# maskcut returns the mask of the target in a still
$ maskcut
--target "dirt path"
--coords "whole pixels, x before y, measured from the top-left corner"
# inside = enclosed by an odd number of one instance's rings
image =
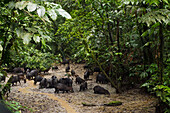
[[[38,84],[36,85],[33,84],[33,81],[28,81],[25,85],[22,81],[22,83],[23,84],[12,87],[12,90],[9,96],[9,100],[14,100],[21,103],[21,105],[26,106],[32,109],[34,113],[116,113],[120,113],[124,112],[129,113],[133,112],[134,113],[154,113],[156,108],[152,107],[155,105],[155,98],[151,96],[146,94],[142,94],[139,89],[133,89],[128,91],[121,94],[117,94],[115,93],[115,89],[110,86],[110,84],[99,84],[95,83],[95,76],[97,75],[93,74],[95,75],[89,77],[93,80],[91,80],[87,81],[88,85],[88,90],[79,93],[79,89],[80,85],[75,84],[75,77],[74,80],[73,85],[74,93],[61,93],[61,92],[57,94],[54,93],[54,89],[40,89],[38,88]],[[111,102],[112,101],[120,101],[124,103],[120,106],[110,107],[100,106],[86,107],[82,105],[83,102],[88,103],[100,105],[102,104]],[[58,78],[64,77],[65,73],[65,67],[67,66],[59,66],[59,70],[54,71],[50,70],[48,74],[45,74],[44,78],[48,78],[55,74]],[[99,85],[105,88],[109,91],[111,95],[110,96],[94,94],[93,89],[94,85]],[[85,71],[82,64],[77,64],[75,65],[71,65],[71,69],[75,70],[76,74],[83,78],[83,76]],[[28,110],[23,109],[21,113],[30,113],[30,111]]]
[[[66,109],[67,113],[76,113],[76,112],[73,108],[69,106],[67,102],[62,100],[63,99],[60,99],[53,94],[45,93],[37,92],[33,92],[30,90],[28,89],[35,88],[37,87],[34,85],[33,86],[33,81],[28,81],[28,86],[24,88],[19,88],[18,91],[20,91],[22,93],[31,93],[44,95],[49,96],[47,97],[53,100],[57,100],[61,106],[62,107]]]

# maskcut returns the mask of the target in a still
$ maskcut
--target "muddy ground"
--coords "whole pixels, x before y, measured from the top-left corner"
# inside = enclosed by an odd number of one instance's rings
[[[26,109],[21,109],[21,113],[32,113],[30,112],[37,113],[155,113],[155,108],[156,100],[153,96],[143,93],[138,89],[135,89],[129,90],[121,94],[117,94],[115,93],[115,89],[108,84],[103,84],[95,83],[96,72],[95,74],[89,77],[93,80],[87,80],[88,86],[88,90],[80,92],[79,91],[79,86],[81,86],[74,83],[73,81],[73,85],[74,93],[64,93],[64,95],[61,91],[58,95],[54,93],[54,89],[39,89],[39,84],[35,85],[34,86],[33,81],[27,81],[27,83],[21,82],[21,86],[20,84],[13,86],[10,94],[9,95],[8,100],[14,100],[21,103],[21,105],[26,106],[32,110]],[[44,78],[49,78],[53,75],[55,75],[59,78],[64,77],[65,73],[65,67],[67,66],[62,65],[58,66],[60,70],[50,70],[48,73],[44,74]],[[93,88],[95,85],[99,85],[105,88],[109,91],[111,95],[110,96],[95,94],[93,92]],[[70,67],[75,70],[76,74],[83,78],[84,73],[85,71],[83,68],[83,64],[79,64],[73,65],[73,63]],[[119,106],[110,107],[106,106],[99,106],[102,104],[108,103],[112,101],[119,101],[123,102],[123,104]],[[81,105],[84,101],[86,103],[97,104],[98,106],[89,107]]]

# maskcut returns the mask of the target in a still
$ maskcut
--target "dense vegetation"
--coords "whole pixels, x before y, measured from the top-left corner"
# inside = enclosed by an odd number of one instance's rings
[[[12,69],[15,67],[20,67],[44,70],[53,64],[58,63],[64,59],[69,59],[73,62],[78,63],[87,63],[91,68],[98,67],[104,73],[118,93],[122,92],[126,89],[137,87],[146,88],[148,92],[155,94],[159,98],[160,102],[157,108],[164,106],[163,112],[168,112],[168,106],[170,106],[170,57],[169,36],[170,30],[169,15],[170,13],[168,0],[120,0],[114,1],[100,0],[48,0],[44,1],[38,0],[22,1],[2,0],[0,3],[0,26],[0,67],[1,75],[6,73],[2,70],[5,68]]]

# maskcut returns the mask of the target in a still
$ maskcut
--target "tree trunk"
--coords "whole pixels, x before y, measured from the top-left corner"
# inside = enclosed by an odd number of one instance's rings
[[[159,35],[160,45],[159,49],[160,53],[160,58],[159,63],[160,61],[159,65],[160,77],[160,81],[162,84],[163,71],[164,67],[163,62],[163,53],[164,43],[163,30],[162,32],[163,27],[162,23],[160,23],[159,30]],[[163,2],[160,2],[160,10],[163,6]]]

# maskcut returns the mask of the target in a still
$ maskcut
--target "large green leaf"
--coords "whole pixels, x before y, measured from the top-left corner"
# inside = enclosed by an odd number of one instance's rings
[[[9,9],[13,9],[15,6],[15,4],[12,0],[11,3],[10,1],[8,5]]]
[[[29,2],[23,1],[19,2],[18,1],[15,5],[15,8],[19,8],[21,10],[25,8],[28,3]]]
[[[39,6],[38,10],[37,8],[37,12],[39,16],[39,17],[43,17],[45,13],[45,8],[43,6]]]
[[[17,30],[16,28],[16,33],[18,37],[21,37],[23,32],[23,29],[19,28]]]
[[[31,12],[36,10],[37,6],[38,5],[30,2],[29,2],[27,6],[28,11]]]
[[[28,44],[30,42],[31,38],[31,33],[25,33],[23,37],[21,38],[23,38],[23,42],[24,44]]]
[[[62,9],[56,9],[57,12],[62,16],[68,19],[71,19],[71,15],[64,10]]]
[[[34,39],[35,42],[40,42],[40,37],[38,35],[34,35],[33,39]]]
[[[57,19],[57,15],[54,9],[50,9],[48,12],[48,13],[52,20],[56,20]]]

